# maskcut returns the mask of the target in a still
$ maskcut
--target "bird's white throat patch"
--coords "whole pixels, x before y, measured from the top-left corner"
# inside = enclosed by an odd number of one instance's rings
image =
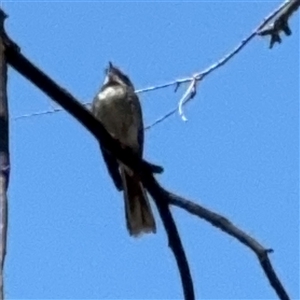
[[[125,93],[124,92],[122,88],[110,87],[106,87],[102,92],[98,94],[98,99],[102,101],[108,100],[109,101],[113,98],[120,96],[121,96]]]

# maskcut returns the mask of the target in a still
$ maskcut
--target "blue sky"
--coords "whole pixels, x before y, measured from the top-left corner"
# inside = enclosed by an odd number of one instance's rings
[[[168,247],[165,232],[155,210],[159,233],[136,239],[129,237],[125,225],[122,194],[116,191],[107,173],[96,141],[74,119],[64,112],[16,120],[15,117],[50,109],[50,102],[45,95],[11,69],[9,73],[9,99],[11,120],[10,137],[12,170],[9,193],[9,222],[8,251],[5,271],[7,299],[178,299],[182,297],[181,283],[175,261]],[[267,247],[276,250],[271,256],[274,267],[292,299],[299,298],[299,60],[299,22],[296,14],[290,22],[294,34],[272,50],[268,49],[268,39],[257,38],[228,64],[205,79],[199,86],[197,96],[185,109],[188,122],[182,122],[177,114],[146,132],[145,155],[147,159],[164,166],[166,172],[158,178],[166,188],[224,215]],[[83,102],[91,101],[103,80],[105,67],[110,60],[127,72],[138,89],[185,77],[203,69],[222,57],[253,30],[280,2],[225,2],[108,3],[1,2],[9,18],[6,23],[8,33],[22,47],[22,52],[55,80]],[[276,297],[252,252],[232,238],[203,221],[177,208],[172,208],[189,260],[198,299],[275,299]],[[146,124],[150,124],[177,104],[186,86],[182,86],[175,94],[173,87],[140,95]]]

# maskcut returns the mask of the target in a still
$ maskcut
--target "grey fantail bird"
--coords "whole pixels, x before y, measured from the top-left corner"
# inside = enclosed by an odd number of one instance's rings
[[[92,112],[96,118],[100,121],[113,138],[117,139],[121,144],[129,148],[142,158],[143,153],[144,131],[142,112],[140,103],[138,97],[135,93],[133,84],[128,77],[110,62],[106,72],[106,77],[103,85],[93,101]],[[137,175],[129,168],[120,162],[99,144],[110,175],[112,178],[116,187],[119,191],[123,190],[125,205],[125,212],[127,227],[130,235],[136,236],[142,233],[156,232],[156,225],[147,195],[142,183]]]

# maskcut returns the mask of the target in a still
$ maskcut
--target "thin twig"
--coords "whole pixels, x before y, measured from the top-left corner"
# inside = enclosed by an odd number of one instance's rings
[[[61,108],[53,108],[53,110],[48,110],[32,113],[19,116],[18,116],[12,119],[17,120],[18,120],[32,117],[45,115],[50,114],[57,113],[55,112],[60,112],[65,111]]]
[[[59,107],[52,106],[52,110],[48,110],[32,113],[19,116],[13,118],[13,120],[19,120],[21,119],[44,115],[51,114],[59,112],[64,112],[65,110],[63,108]],[[90,109],[91,104],[89,103],[83,103],[82,105],[89,109]]]
[[[231,59],[237,54],[257,35],[263,27],[264,27],[282,10],[286,7],[287,3],[288,2],[284,2],[264,19],[258,26],[257,28],[253,30],[251,34],[243,40],[231,51],[221,59],[207,68],[202,71],[191,77],[181,79],[172,81],[168,83],[160,85],[156,87],[152,87],[138,90],[139,93],[151,91],[171,86],[180,84],[195,81],[193,80],[199,81],[203,80],[205,77],[214,71],[223,66]],[[148,125],[147,128],[151,128],[155,125],[165,120],[175,113],[178,109],[172,109],[172,113],[168,113],[157,120],[152,124]]]
[[[237,54],[257,35],[262,35],[271,34],[270,32],[266,33],[268,31],[262,31],[265,26],[275,17],[283,11],[284,12],[283,17],[289,16],[299,7],[300,0],[291,0],[298,3],[292,5],[292,8],[286,10],[286,8],[289,3],[289,1],[284,2],[276,9],[263,20],[259,25],[248,37],[243,40],[232,50],[221,59],[207,68],[193,76],[175,80],[159,85],[149,87],[141,89],[138,89],[134,92],[138,93],[142,93],[154,91],[160,89],[166,88],[175,85],[176,87],[175,92],[181,84],[196,81],[201,81],[208,75],[217,69],[223,66],[232,58]],[[188,90],[184,95],[179,101],[179,105],[164,115],[160,117],[155,121],[144,128],[147,129],[151,129],[156,125],[162,122],[174,114],[179,110],[179,114],[184,122],[187,118],[183,115],[182,107],[194,97],[188,97]],[[18,116],[14,118],[16,120],[33,116],[43,115],[54,112],[61,111],[61,109],[58,109],[54,111],[46,111],[29,114],[21,116]],[[195,92],[196,94],[196,84],[194,84]],[[188,89],[190,88],[192,84],[190,84]]]
[[[159,118],[154,122],[152,124],[148,125],[143,129],[148,130],[150,129],[156,125],[162,122],[170,116],[174,114],[178,109],[177,107],[171,110],[166,114],[163,116]]]

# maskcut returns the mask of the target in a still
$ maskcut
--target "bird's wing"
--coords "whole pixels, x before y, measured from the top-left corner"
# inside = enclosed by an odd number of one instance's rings
[[[109,173],[116,187],[119,191],[123,190],[122,180],[121,178],[119,169],[119,165],[117,161],[113,155],[112,156],[108,150],[107,150],[99,143],[102,154]],[[99,101],[97,97],[95,97],[93,103],[92,107],[92,111],[93,115],[97,118],[97,104],[99,104]]]
[[[119,164],[113,155],[112,155],[100,144],[101,151],[109,173],[116,187],[119,191],[123,190],[122,180],[121,177],[119,169]]]
[[[141,105],[139,99],[137,95],[133,92],[128,96],[130,101],[132,105],[132,112],[134,116],[135,114],[136,124],[138,128],[138,134],[137,139],[139,146],[139,150],[138,152],[141,157],[142,157],[143,153],[144,139],[144,128],[142,110]]]

